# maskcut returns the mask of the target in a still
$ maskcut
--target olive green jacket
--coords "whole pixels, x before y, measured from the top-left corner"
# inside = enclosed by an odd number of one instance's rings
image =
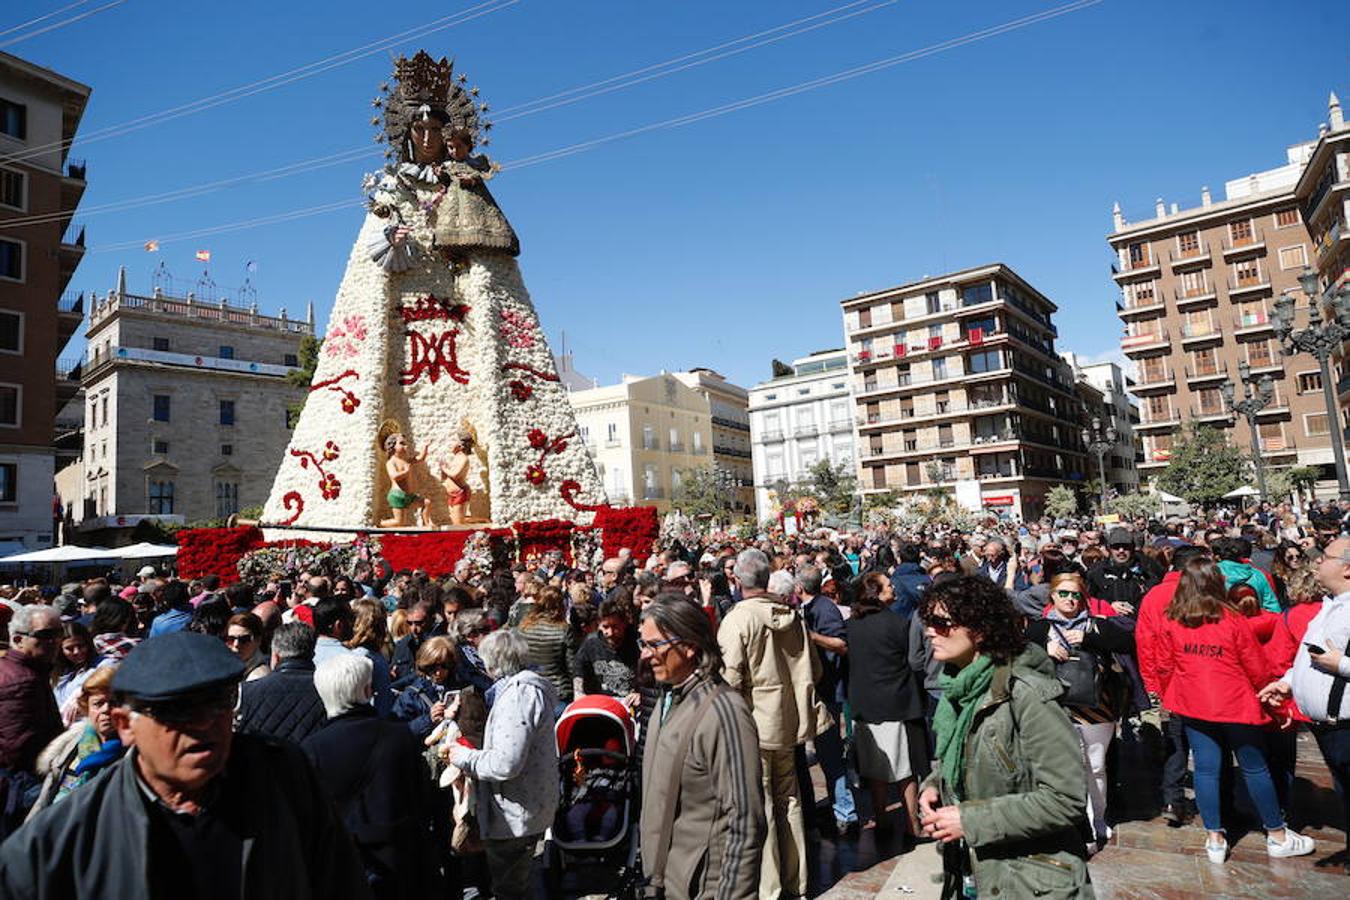
[[[1019,897],[1077,898],[1094,896],[1088,878],[1085,848],[1085,823],[1087,775],[1079,736],[1057,699],[1065,690],[1054,674],[1054,665],[1041,648],[1030,644],[1011,664],[996,667],[990,688],[977,713],[965,746],[963,797],[959,804],[962,829],[971,852],[972,871],[980,897]],[[957,802],[953,787],[942,781],[938,765],[926,785],[939,788],[944,806]]]

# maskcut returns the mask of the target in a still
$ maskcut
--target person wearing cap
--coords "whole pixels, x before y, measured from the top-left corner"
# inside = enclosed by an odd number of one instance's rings
[[[370,897],[366,878],[353,843],[314,772],[298,748],[232,732],[232,715],[244,664],[216,638],[181,630],[145,641],[130,653],[113,678],[113,722],[128,753],[106,772],[29,822],[0,847],[0,896],[93,899],[156,896],[280,898]]]
[[[143,582],[157,577],[157,572],[154,566],[146,565],[141,568],[137,574],[137,578]]]
[[[1126,528],[1116,527],[1107,531],[1108,558],[1092,566],[1087,573],[1087,585],[1090,596],[1107,601],[1120,615],[1135,616],[1144,594],[1161,581],[1163,574],[1152,560],[1137,551],[1133,533]]]

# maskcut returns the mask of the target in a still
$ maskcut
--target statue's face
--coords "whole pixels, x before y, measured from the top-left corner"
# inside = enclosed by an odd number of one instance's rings
[[[440,123],[431,119],[415,121],[411,126],[409,135],[413,150],[415,162],[422,164],[432,164],[440,162],[445,158],[446,146]]]

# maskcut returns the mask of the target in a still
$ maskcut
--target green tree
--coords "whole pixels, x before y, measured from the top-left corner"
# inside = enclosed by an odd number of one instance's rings
[[[1250,464],[1247,455],[1231,443],[1225,431],[1191,422],[1187,425],[1174,443],[1168,465],[1158,477],[1158,486],[1164,491],[1179,496],[1192,505],[1206,507],[1219,503],[1225,494],[1243,485],[1247,480]]]
[[[1079,508],[1078,496],[1072,488],[1064,485],[1056,485],[1047,492],[1045,499],[1045,511],[1048,516],[1056,519],[1069,517],[1075,515]]]
[[[1157,514],[1162,508],[1162,500],[1155,494],[1136,492],[1120,496],[1111,502],[1111,510],[1125,519],[1137,519]]]
[[[695,517],[706,515],[718,516],[726,513],[728,509],[727,499],[717,484],[713,468],[709,467],[679,468],[680,485],[672,491],[672,505],[688,516]]]
[[[1300,494],[1311,493],[1320,479],[1322,474],[1320,468],[1316,466],[1299,466],[1289,469],[1291,479],[1293,486]]]
[[[1295,483],[1291,468],[1281,468],[1266,471],[1265,475],[1266,499],[1274,503],[1282,502],[1288,499],[1295,489]]]
[[[302,339],[298,352],[299,367],[287,373],[286,377],[287,383],[296,388],[307,389],[311,386],[317,366],[323,340],[312,335],[307,335]],[[305,404],[305,397],[288,405],[288,411],[292,420],[297,420]]]
[[[888,490],[877,493],[868,494],[864,496],[864,509],[868,511],[873,510],[891,510],[899,503],[899,495],[894,491]]]
[[[852,510],[857,487],[857,477],[847,464],[831,465],[830,461],[822,459],[810,468],[810,485],[824,513],[839,515],[848,515]]]

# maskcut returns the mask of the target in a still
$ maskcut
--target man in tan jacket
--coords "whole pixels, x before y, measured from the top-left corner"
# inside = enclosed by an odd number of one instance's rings
[[[750,549],[738,555],[734,573],[745,597],[726,614],[718,633],[728,686],[740,693],[749,705],[758,731],[768,835],[762,861],[759,898],[768,900],[805,895],[807,880],[805,837],[799,788],[794,765],[794,749],[829,728],[833,721],[814,690],[821,673],[821,663],[809,639],[804,621],[795,609],[766,590],[770,573],[769,559],[762,551]]]

